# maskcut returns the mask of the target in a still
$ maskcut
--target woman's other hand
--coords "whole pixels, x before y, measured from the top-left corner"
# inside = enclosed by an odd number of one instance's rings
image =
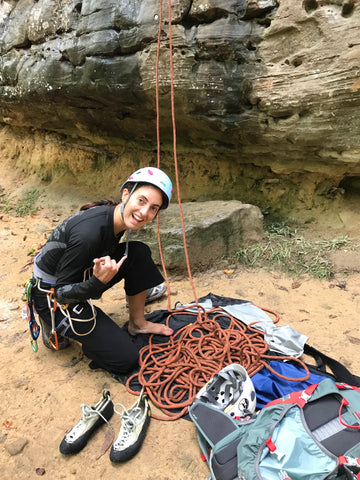
[[[93,273],[95,277],[103,283],[106,284],[111,281],[116,274],[127,257],[124,255],[118,262],[115,260],[110,258],[110,256],[107,256],[99,258],[95,258],[94,261]]]

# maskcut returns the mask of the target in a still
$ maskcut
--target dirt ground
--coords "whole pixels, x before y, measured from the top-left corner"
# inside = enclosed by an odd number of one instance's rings
[[[78,208],[81,203],[74,196],[66,197],[72,189],[67,192],[49,192],[50,201],[34,215],[15,217],[8,213],[0,214],[1,261],[0,278],[0,362],[2,366],[0,393],[0,453],[1,475],[3,480],[39,478],[91,480],[117,477],[132,480],[190,480],[205,479],[208,474],[207,466],[202,462],[193,424],[185,419],[168,422],[152,419],[143,447],[133,459],[123,464],[112,464],[109,459],[109,450],[104,453],[103,448],[107,427],[102,427],[78,455],[66,457],[60,454],[59,445],[64,435],[81,417],[81,403],[94,404],[100,399],[103,388],[109,389],[114,403],[119,402],[129,407],[138,399],[105,372],[90,370],[78,344],[74,343],[68,349],[58,352],[49,351],[39,340],[39,350],[35,354],[31,348],[27,321],[21,317],[24,304],[21,300],[23,284],[31,275],[31,251],[36,250],[59,220]],[[340,270],[331,281],[306,278],[296,281],[282,273],[253,270],[239,267],[231,274],[219,269],[193,276],[197,297],[212,293],[223,296],[246,299],[261,307],[273,309],[280,315],[280,325],[289,325],[309,337],[310,344],[344,363],[354,373],[360,376],[358,315],[360,310],[360,273],[348,275]],[[99,304],[120,323],[127,320],[124,292],[121,285],[106,292]],[[194,300],[189,278],[170,276],[171,307],[177,302],[186,303]],[[7,172],[0,182],[5,195],[26,188],[27,180],[19,180],[17,172]],[[147,308],[147,312],[166,307],[168,301],[164,298]],[[116,414],[111,421],[117,437],[120,427],[120,418]]]

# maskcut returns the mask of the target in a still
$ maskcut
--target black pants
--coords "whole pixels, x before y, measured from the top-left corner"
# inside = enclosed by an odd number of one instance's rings
[[[94,361],[96,365],[116,375],[127,373],[135,368],[138,363],[138,349],[134,342],[134,338],[124,329],[120,327],[105,313],[99,308],[95,307],[96,315],[96,324],[94,329],[89,333],[94,324],[93,320],[84,322],[75,320],[88,319],[92,317],[91,307],[87,301],[69,305],[68,310],[73,320],[74,333],[68,326],[64,332],[62,325],[63,321],[68,322],[58,307],[55,312],[55,325],[59,328],[58,332],[76,340],[81,343],[84,354],[89,358]],[[157,285],[163,281],[163,277],[152,260],[150,249],[144,244],[140,242],[129,242],[129,253],[128,258],[112,281],[111,286],[124,278],[126,294],[134,295]],[[38,314],[47,324],[51,326],[51,315],[48,305],[46,294],[35,287],[33,293],[34,305]],[[113,258],[120,259],[123,253],[124,246],[120,243],[119,250]],[[47,284],[41,283],[42,288],[50,288]]]

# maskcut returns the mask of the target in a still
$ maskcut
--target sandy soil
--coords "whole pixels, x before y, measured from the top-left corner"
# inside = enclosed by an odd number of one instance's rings
[[[38,248],[58,221],[82,204],[72,199],[66,202],[64,196],[56,197],[52,191],[52,202],[32,216],[16,217],[9,214],[0,214],[1,261],[0,278],[1,293],[0,302],[0,360],[2,367],[0,394],[0,454],[1,474],[3,480],[36,478],[40,476],[54,480],[75,478],[81,480],[103,479],[117,477],[132,480],[188,480],[205,479],[208,474],[207,466],[201,460],[193,423],[183,419],[171,422],[152,420],[142,449],[130,462],[116,465],[109,461],[109,451],[104,453],[103,449],[107,428],[103,427],[91,440],[85,449],[75,456],[65,457],[59,453],[59,445],[64,435],[81,417],[80,403],[94,404],[100,399],[103,388],[109,389],[113,400],[129,407],[138,399],[127,392],[126,388],[103,371],[93,371],[88,368],[89,361],[82,354],[79,345],[73,343],[70,348],[59,352],[49,351],[39,340],[39,350],[35,354],[31,348],[27,321],[22,318],[23,303],[21,297],[23,284],[31,275],[31,251]],[[280,325],[289,325],[308,336],[310,344],[344,363],[354,373],[360,376],[358,317],[360,309],[360,273],[347,276],[341,271],[330,281],[322,281],[306,278],[297,281],[281,273],[250,270],[239,267],[231,275],[220,269],[194,276],[194,282],[198,298],[209,293],[249,300],[259,306],[276,310],[280,316]],[[120,323],[127,321],[127,312],[122,285],[106,293],[100,303]],[[178,301],[186,303],[194,300],[189,278],[170,278],[172,307]],[[19,184],[17,175],[11,172],[0,182],[6,193],[25,188],[26,183]],[[164,298],[148,307],[148,312],[165,307],[168,301]],[[117,436],[120,426],[120,419],[116,414],[111,422]]]

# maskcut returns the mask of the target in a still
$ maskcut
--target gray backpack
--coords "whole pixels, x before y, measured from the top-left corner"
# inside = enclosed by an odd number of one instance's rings
[[[271,402],[258,412],[244,419],[234,419],[213,405],[196,400],[189,409],[190,418],[196,426],[199,443],[210,468],[209,480],[329,480],[360,479],[360,423],[360,388],[341,383],[335,383],[330,379],[325,379],[319,383]]]

